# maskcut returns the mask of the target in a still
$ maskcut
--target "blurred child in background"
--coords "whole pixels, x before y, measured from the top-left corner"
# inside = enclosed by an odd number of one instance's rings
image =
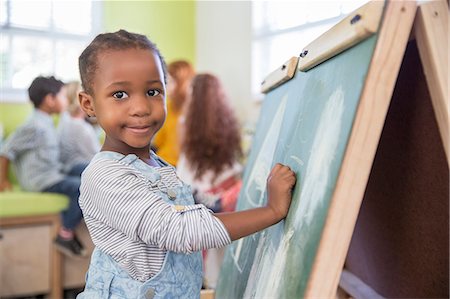
[[[29,97],[35,108],[29,120],[8,137],[0,151],[0,191],[11,189],[12,186],[8,178],[8,172],[10,161],[14,162],[15,172],[22,188],[27,191],[58,193],[66,195],[69,199],[69,207],[62,212],[62,226],[55,241],[57,248],[69,256],[86,256],[86,251],[74,233],[75,229],[82,219],[82,214],[78,203],[80,182],[81,184],[80,172],[68,175],[62,172],[63,166],[59,159],[60,154],[57,134],[52,116],[54,114],[60,114],[67,108],[67,97],[64,83],[53,77],[36,77],[28,89]]]
[[[167,94],[168,92],[167,111],[167,115],[165,123],[161,130],[157,133],[153,143],[158,155],[175,167],[177,164],[179,153],[179,146],[178,139],[180,134],[177,130],[177,123],[187,96],[188,90],[191,80],[195,74],[194,70],[191,64],[184,60],[179,60],[171,63],[167,66],[168,75]]]
[[[87,116],[84,111],[80,108],[79,103],[78,95],[81,90],[81,84],[77,81],[73,81],[66,84],[66,89],[68,101],[67,111],[62,114],[59,122],[58,129],[60,149],[60,159],[64,167],[64,171],[68,173],[81,173],[95,154],[100,151],[100,144],[99,139],[92,125],[85,120]]]
[[[209,74],[199,74],[193,78],[191,91],[181,116],[179,126],[181,149],[180,156],[177,167],[177,174],[185,182],[191,185],[196,203],[204,204],[215,212],[229,212],[234,211],[237,197],[239,193],[242,182],[240,177],[242,169],[239,161],[242,156],[239,123],[229,104],[221,82],[216,76]],[[213,248],[204,253],[205,287],[210,288],[215,288],[224,254],[224,248]]]

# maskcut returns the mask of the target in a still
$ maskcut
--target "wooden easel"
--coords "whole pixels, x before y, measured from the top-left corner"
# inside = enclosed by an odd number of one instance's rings
[[[450,162],[449,143],[449,116],[448,81],[448,4],[444,1],[435,1],[420,5],[417,10],[416,3],[393,1],[388,3],[379,37],[361,98],[347,150],[341,169],[345,176],[340,174],[329,210],[323,233],[304,298],[331,298],[335,295],[350,242],[373,163],[398,74],[408,40],[411,35],[415,36],[432,101],[445,153],[447,170]],[[373,295],[372,291],[354,281],[348,280],[344,274],[342,284],[353,297],[362,298]]]
[[[336,298],[338,285],[354,298],[373,298],[382,297],[370,285],[358,284],[358,279],[348,280],[348,271],[343,269],[362,204],[366,202],[366,192],[370,189],[377,160],[376,155],[391,105],[402,62],[406,57],[408,41],[415,37],[432,99],[434,114],[429,111],[439,130],[436,139],[440,150],[439,163],[444,165],[442,173],[448,178],[449,163],[448,70],[448,4],[442,0],[423,4],[418,8],[415,1],[390,1],[386,3],[374,1],[361,7],[303,49],[299,58],[293,57],[266,78],[262,85],[262,92],[274,91],[266,96],[264,120],[278,117],[279,110],[288,121],[282,123],[293,130],[288,133],[296,136],[295,143],[291,143],[288,136],[272,134],[275,141],[283,139],[280,146],[287,145],[273,155],[278,154],[277,159],[294,157],[309,164],[313,147],[308,142],[316,139],[304,137],[302,145],[297,142],[305,133],[318,131],[316,124],[322,120],[321,115],[326,107],[323,103],[329,92],[345,84],[346,93],[356,89],[358,93],[345,98],[358,100],[344,104],[356,109],[347,112],[352,118],[345,136],[341,138],[346,142],[343,150],[326,153],[327,157],[335,154],[339,162],[333,182],[327,185],[332,194],[315,198],[313,192],[299,194],[294,189],[294,196],[298,195],[282,229],[268,232],[262,242],[232,245],[222,285],[217,288],[217,295],[224,298],[230,297],[226,290],[235,287],[230,293],[237,297],[241,294],[254,298],[267,296],[267,292],[289,297],[297,296],[303,298]],[[256,133],[256,154],[260,154],[260,148],[264,148],[264,133],[270,137],[267,128],[273,129],[273,122],[265,121],[261,130]],[[439,181],[440,201],[443,194],[448,196],[447,182]],[[299,166],[300,180],[307,181],[310,175]],[[294,260],[288,260],[285,253],[293,247],[296,251]],[[313,168],[325,172],[333,172],[322,165],[311,163]],[[289,112],[277,109],[289,100]],[[368,57],[364,47],[370,44],[372,48]],[[249,265],[242,256],[248,257],[251,269],[245,273],[242,269],[249,269]],[[265,162],[254,155],[252,163]],[[361,78],[362,85],[350,85]],[[271,268],[276,275],[265,275]],[[342,135],[332,134],[323,139]],[[448,241],[448,233],[441,238]],[[371,58],[356,60],[362,56]],[[286,239],[286,230],[291,233]],[[242,263],[235,267],[236,260]],[[246,207],[245,196],[242,207]],[[326,77],[324,85],[320,80]],[[314,153],[324,153],[320,149]],[[310,236],[318,237],[311,241]],[[343,74],[342,69],[350,71]],[[399,80],[398,84],[407,85]],[[333,132],[331,126],[326,129]]]

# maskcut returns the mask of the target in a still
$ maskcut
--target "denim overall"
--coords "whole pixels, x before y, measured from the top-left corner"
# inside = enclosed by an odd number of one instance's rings
[[[110,257],[99,249],[95,248],[92,255],[89,269],[86,278],[85,290],[77,296],[77,299],[112,299],[125,298],[129,299],[172,298],[199,298],[202,281],[202,259],[200,251],[189,254],[178,253],[167,251],[161,270],[155,276],[144,282],[136,281]],[[136,168],[144,174],[153,185],[161,181],[161,176],[156,169],[146,164],[135,155],[124,156],[120,154],[111,152],[101,152],[93,158],[106,157],[116,159]],[[162,199],[172,205],[190,205],[194,204],[190,187],[183,183],[181,187],[171,188],[177,194],[173,200],[168,195],[168,190],[160,187],[158,192]],[[152,153],[153,158],[165,167],[174,168]]]

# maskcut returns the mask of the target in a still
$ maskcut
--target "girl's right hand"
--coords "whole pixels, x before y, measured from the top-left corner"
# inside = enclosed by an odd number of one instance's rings
[[[267,182],[268,201],[267,206],[273,210],[275,217],[280,220],[286,217],[289,209],[292,197],[292,191],[295,185],[296,181],[296,176],[294,172],[287,166],[277,163],[272,169],[268,177]]]
[[[292,195],[292,190],[296,182],[296,175],[290,168],[281,164],[277,164],[272,169],[268,177],[267,182],[268,202],[266,206],[240,211],[228,213],[222,213],[214,214],[222,221],[230,236],[231,240],[236,240],[262,230],[277,223],[286,217],[290,206]]]

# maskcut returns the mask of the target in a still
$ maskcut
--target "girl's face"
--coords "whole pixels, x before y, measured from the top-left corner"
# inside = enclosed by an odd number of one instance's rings
[[[90,116],[96,116],[98,123],[105,130],[106,138],[102,150],[116,151],[125,154],[134,153],[142,159],[148,159],[151,141],[156,132],[161,128],[165,120],[166,114],[164,74],[159,57],[152,50],[136,49],[128,49],[124,50],[112,50],[98,54],[98,65],[93,82],[93,96],[81,92],[80,101],[83,110]]]

